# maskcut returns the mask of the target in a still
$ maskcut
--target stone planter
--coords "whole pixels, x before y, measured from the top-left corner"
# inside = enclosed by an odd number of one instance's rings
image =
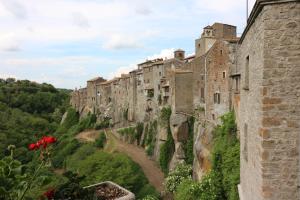
[[[95,193],[97,193],[97,191],[100,191],[104,189],[104,188],[108,189],[115,190],[119,191],[119,193],[123,193],[121,195],[115,198],[111,198],[109,199],[120,200],[135,200],[135,195],[129,191],[122,187],[112,182],[108,181],[104,182],[103,182],[92,185],[85,187],[85,189],[95,189]]]

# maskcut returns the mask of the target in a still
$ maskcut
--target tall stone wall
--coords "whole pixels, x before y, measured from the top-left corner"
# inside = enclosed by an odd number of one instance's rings
[[[241,100],[240,109],[240,121],[239,126],[241,133],[241,182],[240,193],[241,199],[246,200],[258,199],[259,200],[288,200],[300,198],[299,187],[299,152],[300,114],[299,105],[300,101],[299,97],[300,89],[299,84],[300,60],[299,56],[300,48],[300,42],[299,38],[300,28],[300,1],[259,1],[256,5],[250,19],[252,22],[242,37],[238,60],[238,64],[241,68],[242,80]]]

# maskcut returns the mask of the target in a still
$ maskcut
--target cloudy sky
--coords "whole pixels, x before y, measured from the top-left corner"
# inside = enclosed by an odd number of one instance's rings
[[[246,16],[246,0],[0,0],[0,78],[13,77],[20,79],[27,79],[39,82],[47,82],[61,88],[85,87],[87,79],[97,76],[102,76],[108,79],[135,68],[136,64],[148,58],[163,57],[170,57],[174,49],[181,48],[188,54],[194,54],[194,40],[200,36],[203,27],[214,22],[221,22],[238,26],[238,34],[242,33],[245,26]],[[250,11],[255,0],[249,0]]]

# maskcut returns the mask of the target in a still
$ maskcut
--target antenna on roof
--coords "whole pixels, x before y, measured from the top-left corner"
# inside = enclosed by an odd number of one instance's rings
[[[248,18],[249,14],[248,16],[249,7],[248,9],[249,5],[249,1],[248,3],[249,0],[246,0],[246,25],[248,22]]]

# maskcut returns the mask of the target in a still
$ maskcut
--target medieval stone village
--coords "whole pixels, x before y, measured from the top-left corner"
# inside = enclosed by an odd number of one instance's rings
[[[136,69],[111,80],[105,80],[101,76],[88,80],[85,88],[75,89],[71,95],[71,105],[83,116],[92,113],[96,115],[99,122],[107,118],[114,129],[119,129],[133,126],[141,122],[149,125],[159,118],[162,108],[171,107],[172,114],[169,121],[169,125],[175,145],[175,149],[168,169],[172,169],[185,159],[185,152],[182,146],[188,138],[189,130],[188,120],[192,115],[195,119],[193,134],[193,179],[201,180],[202,176],[210,170],[212,163],[210,163],[211,145],[214,127],[221,123],[221,116],[231,111],[235,114],[238,137],[240,144],[240,184],[236,186],[241,200],[293,200],[300,199],[300,62],[300,0],[257,0],[248,20],[247,26],[241,36],[237,37],[236,26],[217,22],[203,28],[199,38],[195,38],[195,54],[187,57],[183,49],[177,49],[171,59],[161,58],[146,60],[138,65]],[[168,129],[158,123],[151,159],[159,162],[160,146],[166,142],[168,137]],[[142,138],[146,136],[144,132]]]

